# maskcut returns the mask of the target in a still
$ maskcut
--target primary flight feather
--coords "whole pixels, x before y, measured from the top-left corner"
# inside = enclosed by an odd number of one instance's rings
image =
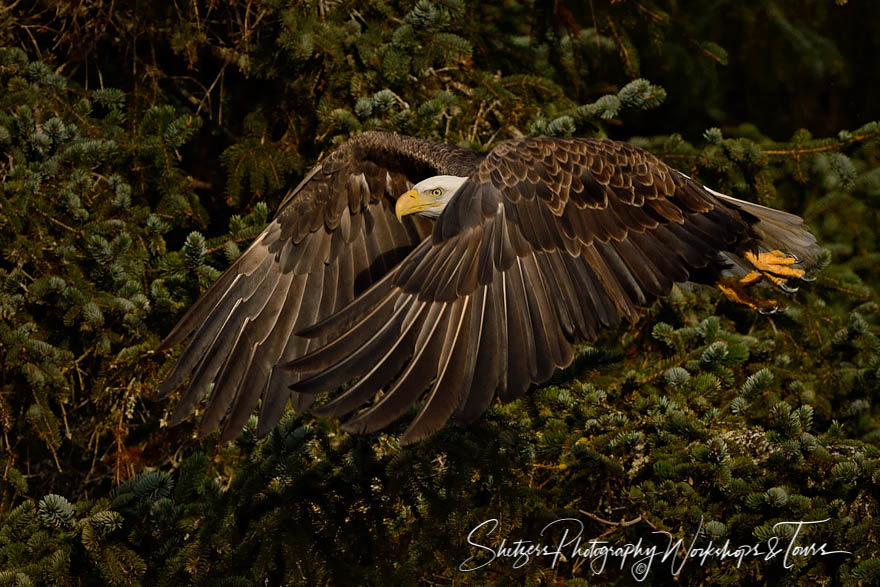
[[[604,139],[530,138],[503,142],[487,155],[432,141],[372,131],[352,138],[318,164],[286,198],[266,230],[190,309],[159,347],[166,350],[193,335],[159,391],[163,397],[186,384],[172,422],[184,420],[209,393],[199,432],[206,434],[222,424],[222,439],[235,437],[259,402],[258,434],[263,435],[277,423],[289,399],[297,411],[308,408],[315,394],[355,382],[315,412],[327,416],[354,414],[343,427],[352,432],[374,431],[387,426],[421,400],[421,407],[401,439],[408,443],[431,434],[453,417],[466,423],[482,414],[496,396],[503,401],[515,398],[573,360],[576,344],[595,339],[600,329],[616,327],[621,316],[635,323],[641,309],[668,293],[674,283],[695,282],[718,285],[730,299],[770,311],[776,302],[750,297],[745,286],[764,280],[785,290],[816,263],[819,247],[799,217],[733,198],[706,188],[634,145]]]

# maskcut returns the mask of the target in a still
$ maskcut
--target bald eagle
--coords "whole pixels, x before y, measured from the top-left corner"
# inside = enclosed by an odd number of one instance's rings
[[[481,415],[494,399],[511,400],[572,362],[577,344],[594,340],[602,329],[615,328],[622,317],[632,324],[652,301],[669,293],[674,283],[717,284],[728,298],[759,310],[772,311],[776,302],[751,296],[745,287],[760,281],[787,291],[817,262],[819,247],[799,217],[712,191],[632,144],[603,139],[573,138],[524,138],[501,143],[486,155],[450,145],[388,133],[367,132],[350,139],[316,165],[284,199],[270,225],[189,310],[159,347],[167,350],[192,336],[159,390],[162,398],[186,384],[171,424],[182,422],[208,396],[199,431],[203,436],[222,424],[221,439],[234,438],[259,404],[257,433],[262,436],[276,425],[289,399],[296,410],[308,409],[316,393],[349,387],[313,412],[338,417],[354,413],[342,428],[355,433],[380,430],[422,401],[401,442],[424,438],[451,420],[467,423]]]

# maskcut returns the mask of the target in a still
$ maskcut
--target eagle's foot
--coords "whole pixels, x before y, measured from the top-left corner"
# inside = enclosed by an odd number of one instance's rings
[[[777,300],[757,298],[748,294],[745,288],[761,281],[765,278],[777,287],[788,293],[794,293],[798,289],[787,284],[790,278],[803,279],[806,271],[793,266],[799,263],[797,257],[778,250],[768,252],[758,253],[749,251],[744,254],[745,259],[749,261],[755,269],[737,281],[726,281],[717,285],[727,298],[736,303],[742,304],[762,313],[772,313],[778,310]]]
[[[747,293],[746,286],[759,280],[764,276],[756,272],[752,272],[739,281],[734,281],[723,283],[719,283],[717,286],[726,297],[733,302],[742,304],[761,313],[775,313],[778,309],[778,305],[777,300],[757,298]],[[758,276],[753,278],[753,274]]]
[[[795,256],[776,250],[764,253],[754,253],[747,250],[745,257],[757,271],[752,271],[740,281],[747,285],[759,281],[763,276],[775,285],[787,293],[795,293],[797,288],[788,285],[788,278],[802,279],[805,274],[804,270],[792,266],[800,262]]]

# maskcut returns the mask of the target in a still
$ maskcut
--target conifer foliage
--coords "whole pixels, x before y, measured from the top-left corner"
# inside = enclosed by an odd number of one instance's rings
[[[791,538],[779,521],[823,519],[800,539],[852,554],[795,558],[791,567],[757,558],[686,564],[678,580],[688,583],[870,584],[880,580],[878,493],[880,482],[880,241],[880,124],[874,121],[880,96],[872,57],[880,47],[868,24],[880,20],[878,8],[840,0],[728,2],[723,19],[706,7],[662,0],[463,2],[456,0],[303,2],[195,0],[187,3],[8,3],[0,19],[0,584],[364,584],[628,581],[629,568],[591,569],[589,562],[534,560],[518,567],[500,560],[465,575],[458,567],[476,553],[465,538],[480,521],[498,518],[495,546],[505,536],[537,540],[546,523],[565,516],[583,520],[587,537],[622,545],[664,530],[686,539],[700,526],[699,542],[743,544]],[[603,136],[632,141],[718,191],[802,214],[828,251],[816,282],[782,301],[785,310],[767,317],[733,305],[712,291],[676,289],[635,326],[607,333],[548,383],[464,428],[449,427],[414,447],[398,445],[403,425],[375,435],[349,436],[334,421],[289,413],[266,439],[257,439],[252,422],[232,445],[191,439],[191,425],[165,426],[173,404],[150,400],[176,356],[154,351],[176,320],[262,230],[276,205],[319,157],[357,131],[388,129],[485,150],[505,139],[530,135]],[[649,578],[654,584],[672,581],[671,567],[657,564]]]

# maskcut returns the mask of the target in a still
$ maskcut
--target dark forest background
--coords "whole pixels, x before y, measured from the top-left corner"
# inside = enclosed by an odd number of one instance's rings
[[[465,575],[456,568],[470,556],[485,556],[464,541],[471,528],[492,517],[501,521],[494,537],[535,538],[549,521],[570,516],[584,521],[586,536],[622,545],[663,530],[688,540],[702,523],[701,543],[749,544],[792,535],[779,521],[829,519],[803,531],[798,540],[853,554],[782,559],[687,563],[681,583],[872,584],[880,580],[880,527],[876,518],[880,480],[880,247],[880,81],[878,71],[880,3],[851,0],[633,0],[466,2],[457,1],[99,0],[4,1],[0,9],[0,584],[269,584],[628,583],[630,566],[593,573],[587,560],[534,561],[517,569],[506,559]],[[154,350],[184,311],[264,226],[275,207],[318,159],[352,134],[369,129],[391,130],[487,150],[506,138],[537,134],[603,136],[634,142],[718,191],[802,214],[828,251],[816,281],[783,301],[785,311],[764,316],[733,305],[712,291],[676,290],[635,327],[607,333],[551,382],[465,428],[448,428],[416,446],[399,446],[399,426],[379,435],[349,436],[335,422],[292,413],[264,440],[249,426],[233,444],[192,439],[197,418],[174,429],[164,424],[175,403],[151,401],[176,355]],[[669,562],[655,565],[650,582],[672,582]]]

